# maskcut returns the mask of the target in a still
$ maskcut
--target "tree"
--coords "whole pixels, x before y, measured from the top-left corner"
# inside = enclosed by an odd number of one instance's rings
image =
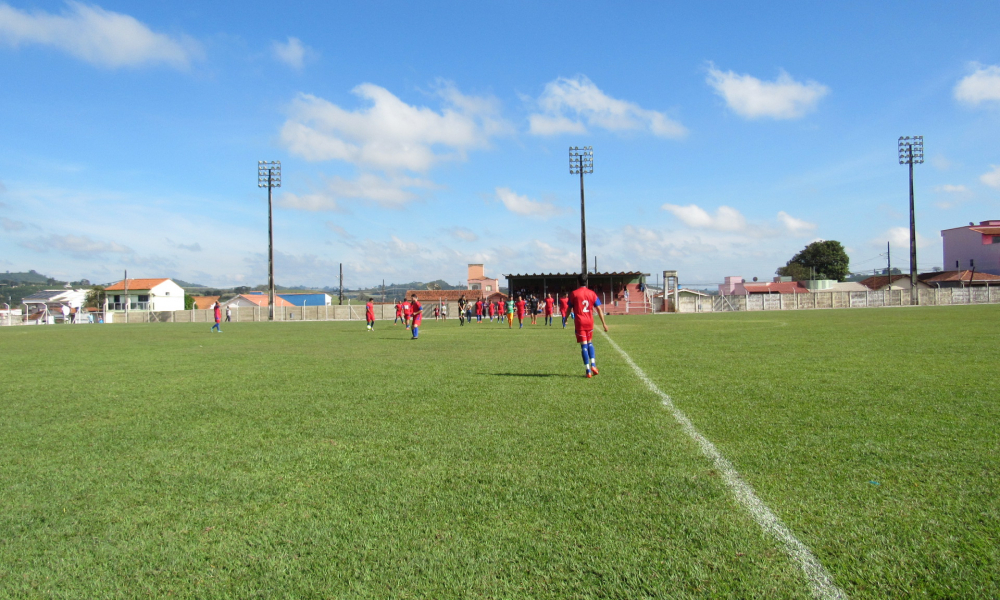
[[[105,287],[98,285],[94,285],[87,293],[85,300],[85,306],[99,309],[103,309],[106,298]]]
[[[811,270],[803,265],[789,261],[787,265],[776,270],[776,275],[791,277],[793,281],[803,281],[811,279]]]
[[[188,294],[185,294],[184,298],[185,310],[191,310],[195,308],[195,300],[193,296]]]
[[[777,274],[795,277],[803,273],[803,268],[806,272],[814,271],[816,279],[831,279],[843,282],[849,273],[849,259],[840,242],[829,239],[829,241],[819,241],[811,243],[793,257],[785,266],[778,269]]]

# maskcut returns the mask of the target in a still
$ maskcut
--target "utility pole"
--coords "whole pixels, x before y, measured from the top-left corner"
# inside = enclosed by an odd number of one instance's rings
[[[381,299],[381,303],[383,303],[384,305],[385,299],[385,289],[384,278],[382,282]]]
[[[343,303],[343,270],[342,263],[340,263],[339,286],[339,304],[342,305]]]

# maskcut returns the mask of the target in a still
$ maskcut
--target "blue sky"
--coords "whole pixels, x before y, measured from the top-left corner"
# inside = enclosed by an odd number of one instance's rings
[[[587,177],[588,251],[601,270],[678,271],[685,285],[720,283],[726,275],[767,278],[809,241],[835,239],[847,246],[854,270],[883,267],[886,241],[892,242],[893,264],[905,268],[908,239],[908,183],[895,151],[899,135],[924,135],[926,163],[915,168],[920,269],[942,266],[940,230],[1000,216],[1000,5],[995,2],[817,3],[462,3],[179,3],[0,2],[0,271],[34,269],[61,279],[117,280],[125,268],[135,277],[172,277],[218,286],[266,283],[267,229],[266,191],[256,188],[257,160],[281,160],[284,180],[274,197],[276,283],[333,286],[342,262],[348,287],[440,278],[459,284],[469,262],[485,262],[488,275],[579,269],[579,184],[567,169],[569,146],[593,145],[595,172]]]

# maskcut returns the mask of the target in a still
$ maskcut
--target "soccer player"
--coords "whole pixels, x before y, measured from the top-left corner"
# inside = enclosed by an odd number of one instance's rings
[[[497,300],[497,322],[501,323],[507,320],[505,317],[507,313],[506,308],[506,303],[502,298]]]
[[[555,303],[550,293],[547,293],[544,302],[544,324],[548,326],[552,326],[553,311]]]
[[[217,301],[214,306],[214,318],[215,324],[211,329],[221,333],[221,329],[220,325],[221,319],[221,304]]]
[[[465,310],[467,302],[464,294],[462,294],[458,301],[458,305],[460,326],[464,326],[465,316]]]
[[[402,320],[402,305],[398,302],[396,302],[395,307],[395,315],[394,324]]]
[[[369,299],[366,304],[365,312],[366,316],[366,326],[368,331],[373,331],[375,319],[374,310],[374,305],[372,299]]]
[[[506,308],[507,320],[509,328],[512,328],[512,324],[514,316],[515,310],[515,302],[512,296],[508,298],[506,304]]]
[[[523,327],[523,321],[525,314],[526,307],[526,303],[522,296],[518,296],[518,299],[515,303],[516,310],[519,323],[519,329]]]
[[[496,305],[492,302],[488,302],[487,309],[489,321],[492,323],[494,318]]]
[[[593,317],[593,312],[597,313],[601,320],[604,331],[608,331],[599,297],[584,285],[583,275],[578,277],[578,288],[569,294],[569,302],[574,313],[575,329],[577,341],[581,346],[581,350],[586,369],[586,378],[599,374],[596,366],[594,347],[592,343],[594,322]]]
[[[412,317],[412,339],[418,339],[418,331],[422,318],[422,307],[417,298],[417,294],[413,294],[410,304]]]
[[[475,304],[475,309],[476,319],[477,323],[481,323],[483,314],[483,303],[482,299],[478,299]]]
[[[537,315],[538,301],[535,295],[531,294],[528,300],[528,309],[530,313],[531,322],[532,326],[537,324]]]
[[[404,297],[403,306],[403,322],[406,329],[410,329],[410,322],[412,314],[412,305],[410,302],[406,302]]]
[[[560,314],[562,318],[562,327],[566,329],[567,320],[569,316],[569,302],[568,295],[561,295],[559,299]]]

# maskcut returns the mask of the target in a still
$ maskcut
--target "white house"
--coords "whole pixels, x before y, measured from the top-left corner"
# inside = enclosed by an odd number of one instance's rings
[[[184,310],[184,290],[170,279],[162,278],[160,279],[130,279],[117,282],[105,288],[107,310],[116,311],[133,310],[170,311]]]
[[[83,289],[62,289],[60,290],[43,290],[30,295],[22,299],[22,304],[27,306],[27,314],[33,316],[32,322],[39,322],[54,323],[56,319],[67,320],[63,309],[66,308],[66,312],[74,312],[84,306],[87,290]]]

